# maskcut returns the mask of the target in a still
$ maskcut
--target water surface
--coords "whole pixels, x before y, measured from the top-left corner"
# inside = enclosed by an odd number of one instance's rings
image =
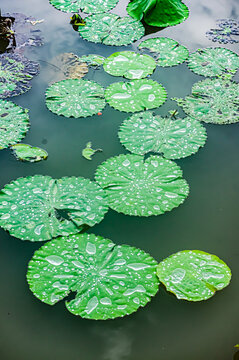
[[[235,351],[233,346],[239,342],[238,308],[239,296],[239,273],[238,269],[239,249],[239,124],[225,126],[207,125],[208,139],[206,146],[195,155],[178,161],[190,186],[190,195],[182,206],[162,216],[148,218],[130,217],[110,211],[102,222],[90,231],[111,239],[118,244],[127,244],[144,249],[159,261],[177,251],[187,249],[200,249],[217,255],[231,266],[233,274],[231,285],[209,300],[201,303],[191,303],[178,300],[161,287],[159,292],[146,307],[125,318],[107,321],[90,321],[73,316],[66,310],[63,301],[52,307],[37,300],[29,290],[25,279],[27,264],[35,250],[41,245],[15,239],[0,229],[0,360],[176,360],[231,360]],[[55,73],[49,63],[54,56],[64,52],[73,52],[79,55],[94,53],[106,56],[120,49],[135,49],[136,45],[125,47],[113,47],[90,43],[82,39],[69,25],[69,15],[56,10],[45,0],[1,0],[2,12],[21,12],[46,21],[40,26],[45,38],[45,46],[26,50],[26,56],[41,63],[41,72],[33,81],[32,91],[12,99],[15,103],[30,109],[31,128],[23,142],[46,148],[49,153],[48,161],[32,164],[17,162],[8,148],[0,152],[0,187],[18,177],[38,174],[49,175],[56,178],[64,176],[83,176],[93,179],[96,167],[106,158],[126,152],[117,139],[118,127],[128,115],[106,106],[102,116],[79,119],[59,117],[46,109],[44,95],[49,79]],[[217,18],[237,18],[239,10],[238,0],[185,0],[190,9],[190,17],[183,24],[160,31],[159,35],[174,38],[193,51],[199,48],[215,45],[205,37],[205,32],[214,26]],[[156,70],[151,77],[162,83],[168,91],[168,101],[155,112],[165,116],[169,110],[175,108],[175,103],[170,98],[189,94],[193,83],[203,78],[194,74],[184,64],[176,67]],[[91,71],[85,77],[97,81],[104,86],[121,79],[112,77],[101,70]],[[87,141],[92,141],[94,148],[102,148],[103,152],[95,155],[91,163],[80,156]],[[121,14],[126,14],[125,8],[127,1],[121,1],[116,11]],[[226,46],[238,52],[238,44]]]

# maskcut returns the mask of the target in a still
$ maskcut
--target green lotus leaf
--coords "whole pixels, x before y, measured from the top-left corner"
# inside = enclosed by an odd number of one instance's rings
[[[165,158],[172,159],[177,159],[189,156],[198,151],[200,147],[204,146],[207,137],[205,128],[196,120],[189,118],[179,119],[165,118],[160,116],[156,116],[151,112],[144,112],[135,114],[124,121],[120,128],[119,135],[120,141],[130,152],[141,155],[151,152],[162,154]]]
[[[160,262],[157,269],[157,273],[160,281],[165,285],[166,289],[176,295],[177,299],[184,299],[190,301],[197,301],[206,300],[214,295],[217,290],[220,290],[227,286],[230,282],[231,276],[231,272],[228,266],[221,260],[217,256],[209,254],[205,252],[197,250],[185,250],[172,255]]]
[[[64,12],[74,12],[78,13],[80,9],[81,11],[89,14],[106,12],[114,8],[117,4],[119,0],[103,0],[105,1],[99,0],[49,0],[50,4],[54,6],[57,9]]]
[[[88,72],[88,68],[86,63],[82,62],[78,56],[72,53],[63,53],[56,56],[51,60],[51,64],[53,65],[52,69],[56,70],[53,77],[53,81],[49,81],[49,73],[48,76],[48,83],[51,83],[67,79],[79,79],[85,76]]]
[[[21,107],[17,105],[10,101],[0,100],[0,149],[6,148],[11,145],[13,145],[20,141],[24,138],[29,127],[29,119],[28,110]]]
[[[106,59],[103,65],[105,71],[111,75],[116,76],[122,76],[129,79],[139,79],[144,78],[149,75],[152,74],[156,67],[155,60],[151,56],[138,54],[132,51],[123,51],[114,53],[107,58]]]
[[[165,102],[167,97],[167,93],[164,87],[160,84],[155,81],[148,79],[142,79],[140,80],[134,80],[130,82],[117,82],[112,84],[106,89],[105,94],[105,98],[109,105],[113,107],[118,110],[128,112],[136,112],[144,110],[156,108],[160,106]]]
[[[104,150],[100,149],[92,149],[92,144],[93,143],[89,142],[85,145],[87,146],[82,150],[82,155],[85,159],[90,160],[92,160],[92,156],[97,152],[100,152]]]
[[[188,61],[188,65],[191,70],[197,74],[209,77],[213,77],[225,74],[233,75],[239,67],[239,56],[231,50],[223,48],[217,47],[215,48],[211,48],[199,49],[195,52],[190,55]]]
[[[105,57],[104,57],[100,55],[92,54],[88,54],[90,55],[84,55],[80,57],[79,56],[79,61],[82,62],[86,63],[89,66],[95,67],[99,67],[99,66],[103,65],[104,61],[105,61]]]
[[[81,79],[69,79],[61,81],[55,83],[48,88],[46,92],[46,104],[49,110],[58,115],[62,115],[66,117],[75,117],[75,118],[91,116],[103,110],[105,106],[104,92],[104,88],[100,85],[95,82]]]
[[[108,159],[97,168],[95,177],[97,182],[105,191],[109,206],[114,210],[128,215],[139,216],[144,216],[159,215],[180,205],[188,195],[189,189],[187,182],[182,177],[182,171],[174,162],[165,159],[160,156],[150,156],[144,161],[143,157],[138,155],[129,154],[125,155],[121,155]]]
[[[48,176],[35,175],[15,180],[5,186],[0,193],[0,226],[9,231],[11,235],[23,240],[38,241],[48,240],[61,235],[66,235],[76,233],[84,229],[85,226],[92,226],[101,221],[108,208],[106,204],[104,191],[95,183],[80,177],[65,177],[61,179],[53,179]]]
[[[129,15],[138,20],[144,20],[146,24],[153,26],[162,27],[173,26],[178,24],[182,22],[189,17],[189,10],[187,6],[180,0],[131,0],[127,8]]]
[[[184,99],[180,98],[174,98],[173,100],[177,101],[178,105],[182,107],[185,113],[199,121],[203,121],[207,123],[222,124],[229,124],[239,122],[239,84],[228,80],[218,79],[206,79],[195,84],[192,89],[192,94]]]
[[[84,318],[99,320],[111,319],[124,316],[136,311],[140,306],[145,306],[158,291],[158,279],[156,273],[157,263],[153,258],[143,251],[127,245],[117,246],[111,241],[102,237],[91,234],[78,234],[67,237],[63,237],[49,242],[36,251],[28,267],[27,279],[31,290],[35,296],[45,303],[52,305],[65,298],[71,291],[76,292],[75,299],[66,302],[67,309],[75,315],[79,315]]]
[[[88,16],[86,19],[86,26],[79,27],[78,31],[83,38],[89,41],[97,43],[102,43],[106,45],[114,45],[118,46],[130,44],[139,39],[144,35],[144,28],[142,24],[138,21],[129,17],[121,17],[117,15],[109,13],[104,14],[100,14]]]
[[[181,45],[176,41],[169,38],[160,37],[156,38],[151,38],[144,41],[139,44],[138,49],[147,49],[155,54],[156,64],[159,66],[165,67],[170,66],[174,66],[182,63],[187,59],[189,55],[189,51],[186,47]]]
[[[31,89],[31,85],[29,81],[34,77],[32,76],[39,73],[39,64],[35,62],[29,60],[21,55],[15,54],[4,54],[0,55],[0,98],[5,98],[19,95],[24,93]]]
[[[48,156],[48,153],[43,149],[38,147],[34,147],[30,145],[26,144],[15,144],[17,145],[12,145],[11,148],[13,150],[14,154],[18,160],[32,162],[38,162],[42,160],[46,160]]]

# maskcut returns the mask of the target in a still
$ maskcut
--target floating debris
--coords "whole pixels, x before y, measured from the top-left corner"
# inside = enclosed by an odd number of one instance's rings
[[[82,155],[85,159],[90,160],[92,160],[92,156],[97,152],[101,152],[104,150],[100,149],[92,149],[92,144],[93,143],[89,142],[85,145],[87,146],[82,150]]]
[[[43,149],[38,147],[34,147],[30,145],[21,143],[21,144],[12,145],[11,148],[16,158],[21,161],[32,162],[38,162],[44,160],[46,160],[48,157],[48,153]]]

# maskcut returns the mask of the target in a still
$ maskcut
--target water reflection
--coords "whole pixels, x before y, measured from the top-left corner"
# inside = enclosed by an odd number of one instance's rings
[[[239,360],[239,351],[237,351],[234,355],[233,360]]]

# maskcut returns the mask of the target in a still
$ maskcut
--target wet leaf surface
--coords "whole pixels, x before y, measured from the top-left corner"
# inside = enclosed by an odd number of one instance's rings
[[[179,166],[175,163],[165,159],[160,156],[151,156],[144,160],[143,156],[128,154],[114,157],[108,159],[97,168],[95,178],[97,182],[105,191],[109,205],[114,210],[128,215],[139,216],[144,216],[159,215],[176,207],[183,203],[189,192],[189,188],[187,183],[182,177],[182,172]]]
[[[5,186],[0,193],[0,226],[9,231],[11,235],[23,240],[38,241],[48,240],[61,235],[66,235],[76,233],[84,229],[85,226],[92,226],[101,221],[108,209],[105,199],[104,191],[95,183],[80,177],[66,177],[59,179],[53,179],[48,176],[36,175],[15,180]]]
[[[160,262],[157,269],[157,273],[160,280],[166,287],[167,290],[175,294],[178,299],[184,299],[190,301],[197,301],[206,300],[213,296],[215,292],[224,288],[229,284],[231,277],[231,272],[228,266],[221,260],[217,256],[209,254],[205,252],[197,250],[185,250],[172,255]]]
[[[81,36],[86,40],[96,43],[102,43],[106,45],[114,45],[118,46],[130,44],[139,39],[144,35],[144,28],[142,24],[138,21],[129,17],[121,17],[117,15],[109,13],[100,14],[88,16],[85,20],[86,20],[86,25],[78,28],[78,30]]]
[[[140,80],[135,80],[128,82],[117,82],[112,84],[106,89],[105,94],[105,98],[109,105],[116,109],[120,111],[131,112],[136,112],[156,108],[160,106],[165,102],[167,97],[167,93],[165,89],[162,85],[155,81],[151,80],[142,79]]]
[[[34,295],[47,304],[52,305],[63,299],[72,291],[76,292],[75,299],[66,302],[67,309],[74,314],[85,318],[99,320],[111,319],[128,315],[137,310],[140,306],[145,306],[158,291],[158,280],[156,274],[156,262],[153,258],[143,251],[127,245],[117,246],[111,241],[102,237],[91,234],[79,234],[57,239],[49,242],[36,251],[29,264],[27,278],[30,288]]]

